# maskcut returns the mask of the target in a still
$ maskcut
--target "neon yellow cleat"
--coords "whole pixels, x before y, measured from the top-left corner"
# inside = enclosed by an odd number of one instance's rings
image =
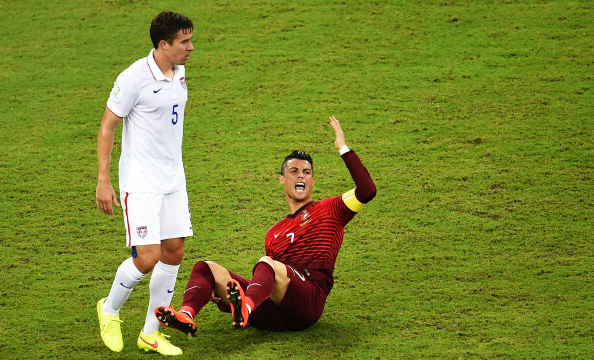
[[[115,315],[108,314],[103,311],[103,306],[107,298],[102,298],[97,304],[97,310],[100,327],[100,333],[103,341],[108,348],[115,352],[121,352],[124,346],[121,333],[120,324],[122,322],[119,318],[119,315]]]
[[[145,350],[146,352],[150,351],[157,352],[163,355],[182,355],[183,351],[179,348],[170,343],[168,339],[167,340],[168,335],[165,335],[158,330],[155,330],[152,334],[148,335],[141,331],[138,339],[137,344],[139,348]]]

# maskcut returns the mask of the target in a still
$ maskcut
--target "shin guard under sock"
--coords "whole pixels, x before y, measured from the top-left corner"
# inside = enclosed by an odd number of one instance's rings
[[[183,310],[189,312],[193,318],[211,299],[212,293],[214,288],[215,282],[214,276],[208,264],[204,261],[200,261],[195,264],[193,268],[189,279],[187,283],[183,298],[183,304],[180,310]]]
[[[158,306],[169,306],[172,300],[178,272],[180,265],[171,265],[158,261],[153,269],[149,286],[150,296],[148,308],[143,331],[148,335],[159,329],[160,324],[154,313],[154,309]]]
[[[274,288],[275,273],[271,265],[265,262],[260,262],[255,265],[253,272],[253,277],[245,291],[246,303],[251,306],[252,311],[271,295]]]

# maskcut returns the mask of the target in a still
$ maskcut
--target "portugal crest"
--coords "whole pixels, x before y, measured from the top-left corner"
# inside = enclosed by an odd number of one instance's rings
[[[137,227],[137,233],[140,238],[145,238],[147,235],[148,231],[147,226],[141,226]]]
[[[306,209],[302,211],[300,216],[301,220],[301,222],[300,226],[303,226],[307,224],[311,221],[310,218],[310,214],[308,210]]]

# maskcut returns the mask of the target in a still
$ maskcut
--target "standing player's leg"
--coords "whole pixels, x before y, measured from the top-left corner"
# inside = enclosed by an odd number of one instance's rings
[[[124,221],[126,228],[126,245],[132,247],[132,257],[125,260],[118,268],[108,297],[100,300],[97,306],[97,310],[100,324],[101,336],[105,344],[113,351],[122,351],[123,343],[120,326],[119,311],[127,300],[135,286],[149,273],[160,256],[158,232],[158,227],[149,233],[146,225],[154,221],[160,205],[160,199],[140,193],[130,193],[122,192],[120,197],[123,209]],[[145,248],[140,252],[142,256],[138,256],[138,248]]]
[[[171,344],[160,331],[160,324],[154,313],[155,306],[164,305],[169,306],[173,296],[179,268],[183,258],[185,237],[193,235],[187,195],[185,189],[180,191],[162,196],[162,202],[158,212],[159,235],[162,240],[160,244],[160,256],[153,271],[149,288],[150,296],[145,323],[137,342],[139,348],[160,353],[164,355],[178,355],[183,353],[181,349]]]
[[[137,344],[141,350],[157,352],[164,355],[180,355],[184,352],[179,348],[170,343],[168,339],[161,333],[159,321],[155,317],[152,310],[158,303],[170,304],[174,291],[179,268],[183,255],[184,239],[182,238],[163,240],[161,246],[161,258],[154,267],[151,277],[149,288],[150,296],[149,301],[149,305],[143,329],[140,333]],[[168,262],[175,263],[170,265]]]
[[[110,290],[108,297],[100,300],[97,305],[97,309],[100,326],[101,336],[106,346],[113,351],[118,352],[123,349],[123,342],[120,325],[121,321],[119,318],[119,311],[130,295],[136,284],[140,282],[146,275],[137,269],[133,261],[132,256],[120,264]]]
[[[143,330],[145,334],[150,334],[159,329],[160,327],[159,321],[155,317],[153,311],[156,306],[161,305],[169,305],[173,297],[178,273],[184,250],[184,238],[173,239],[163,240],[161,246],[161,257],[154,267],[151,277],[149,287],[150,296],[148,309]]]

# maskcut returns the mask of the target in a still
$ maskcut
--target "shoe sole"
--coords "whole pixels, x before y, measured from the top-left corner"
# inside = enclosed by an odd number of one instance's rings
[[[238,328],[245,328],[247,325],[247,309],[244,305],[245,296],[243,291],[241,287],[237,281],[232,280],[227,283],[227,297],[230,302],[232,313],[232,321],[234,326]]]
[[[197,331],[197,327],[193,324],[184,322],[179,320],[175,314],[168,308],[162,307],[158,307],[155,312],[155,314],[160,323],[165,326],[176,330],[189,335],[193,336]]]

